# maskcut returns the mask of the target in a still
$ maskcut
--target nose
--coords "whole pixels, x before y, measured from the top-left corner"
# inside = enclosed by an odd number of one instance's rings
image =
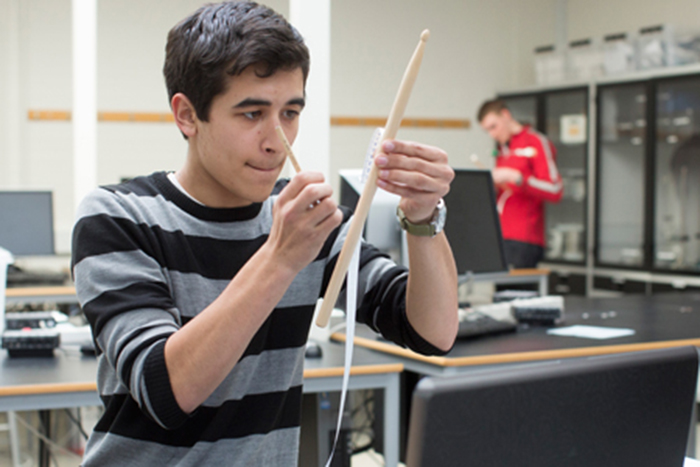
[[[281,125],[280,121],[276,118],[272,118],[265,126],[264,132],[265,134],[263,141],[263,150],[269,154],[284,153],[284,146],[277,132],[276,128]]]

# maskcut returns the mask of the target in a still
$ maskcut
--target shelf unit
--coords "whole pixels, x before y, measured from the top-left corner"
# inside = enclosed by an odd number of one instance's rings
[[[558,214],[556,205],[547,205],[547,255],[541,266],[551,270],[549,289],[551,293],[590,295],[614,295],[624,293],[651,293],[673,290],[700,290],[700,65],[663,68],[600,78],[583,82],[571,82],[501,91],[497,95],[507,101],[515,118],[531,125],[550,137],[556,131],[547,120],[546,100],[554,96],[585,90],[587,127],[584,162],[575,166],[562,162],[570,148],[558,145],[557,161],[565,186],[564,199],[575,194],[584,209],[579,237],[581,257],[559,255],[563,241],[552,230],[553,225],[565,223]],[[570,237],[568,247],[576,244]]]

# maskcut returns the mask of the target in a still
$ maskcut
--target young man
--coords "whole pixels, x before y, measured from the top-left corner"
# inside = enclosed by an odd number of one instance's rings
[[[546,137],[528,126],[523,125],[514,119],[505,104],[499,100],[490,100],[483,103],[478,113],[478,119],[481,125],[498,144],[498,154],[492,174],[497,190],[497,203],[501,224],[507,261],[513,268],[534,268],[544,255],[545,236],[544,229],[544,202],[558,202],[563,194],[562,182],[556,166],[556,154],[554,146]]]
[[[336,207],[331,188],[319,173],[301,172],[286,184],[276,182],[285,162],[285,150],[274,129],[280,125],[291,142],[295,138],[304,101],[310,55],[297,31],[275,12],[252,3],[227,2],[203,7],[169,31],[164,71],[175,122],[188,143],[187,161],[177,173],[157,173],[93,191],[80,206],[73,241],[73,270],[79,298],[93,331],[99,357],[98,388],[106,408],[87,445],[83,466],[202,466],[295,466],[297,461],[305,343],[317,298],[323,296],[349,226],[349,213]],[[411,261],[410,274],[368,245],[362,245],[358,318],[393,341],[426,354],[445,354],[453,344],[457,327],[457,279],[451,251],[443,232],[431,236],[407,235]],[[379,186],[402,197],[400,206],[409,222],[423,227],[432,220],[453,176],[445,153],[437,148],[401,141],[387,141],[375,162],[381,167]]]

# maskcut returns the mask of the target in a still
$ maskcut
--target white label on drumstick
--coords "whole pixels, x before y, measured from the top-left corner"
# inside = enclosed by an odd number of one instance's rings
[[[367,150],[362,174],[360,180],[364,185],[364,183],[369,175],[373,161],[374,155],[381,141],[382,137],[384,133],[384,128],[379,127],[375,129],[375,130],[371,138],[370,143]]]

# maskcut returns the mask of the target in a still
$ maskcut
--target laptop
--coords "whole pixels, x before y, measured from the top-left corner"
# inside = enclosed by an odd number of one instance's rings
[[[531,467],[682,467],[694,413],[698,367],[698,350],[694,347],[671,348],[514,366],[444,377],[428,377],[421,380],[414,391],[409,428],[406,467],[501,467],[506,466]]]

